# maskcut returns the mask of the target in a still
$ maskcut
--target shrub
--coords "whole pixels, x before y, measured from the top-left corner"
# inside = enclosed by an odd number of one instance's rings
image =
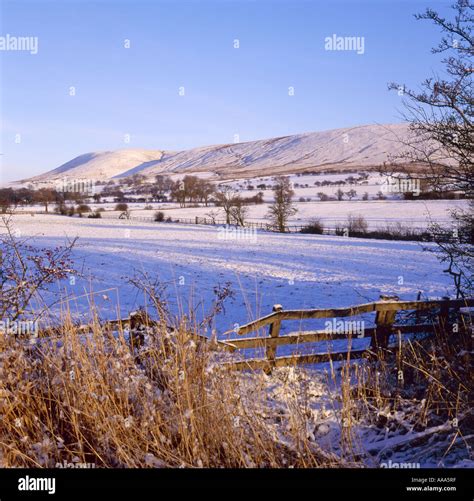
[[[338,222],[335,226],[335,234],[338,236],[347,236],[347,227],[342,224],[344,223]]]
[[[324,229],[324,225],[322,223],[319,219],[313,219],[305,226],[300,230],[301,233],[308,234],[323,234]]]
[[[67,215],[68,211],[68,209],[66,205],[62,203],[55,207],[54,212],[61,215]]]
[[[78,213],[81,218],[82,216],[82,214],[86,213],[91,212],[91,207],[85,204],[80,204],[76,209],[76,213]]]
[[[368,230],[368,224],[365,218],[361,215],[357,215],[349,214],[347,221],[347,227],[350,235],[361,234],[366,234]]]
[[[72,216],[75,214],[76,210],[73,206],[67,206],[66,204],[62,203],[55,207],[54,212],[60,215],[67,216]]]
[[[95,211],[88,215],[88,218],[93,218],[91,219],[98,218],[102,218],[101,212],[99,211]]]
[[[163,222],[165,220],[165,216],[163,212],[161,211],[156,211],[154,215],[154,221],[157,222]]]
[[[329,200],[329,196],[323,192],[320,192],[316,195],[319,197],[320,201],[327,201]]]
[[[115,207],[115,211],[124,212],[126,212],[128,209],[128,204],[124,203],[117,203]]]
[[[418,231],[412,228],[404,226],[401,222],[395,222],[397,223],[387,224],[385,228],[377,228],[376,230],[368,232],[366,236],[368,238],[374,238],[392,240],[421,241],[432,241],[432,236],[429,231]]]

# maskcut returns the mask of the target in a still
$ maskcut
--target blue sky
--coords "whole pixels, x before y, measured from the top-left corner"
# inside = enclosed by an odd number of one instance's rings
[[[439,58],[429,52],[439,39],[439,31],[427,21],[416,21],[412,15],[430,6],[445,14],[451,2],[437,0],[347,0],[167,1],[75,0],[47,1],[0,0],[0,36],[38,36],[38,55],[16,51],[0,51],[1,137],[2,164],[0,181],[15,180],[52,169],[82,153],[123,148],[182,149],[203,145],[234,142],[234,134],[242,141],[370,123],[391,123],[401,121],[401,97],[387,90],[387,82],[396,81],[415,86],[439,69]],[[325,51],[325,36],[364,36],[365,52],[361,56],[353,51]],[[130,48],[123,47],[126,39],[130,40]],[[237,38],[241,48],[233,48]],[[75,87],[75,95],[70,95],[70,87]],[[289,87],[294,87],[294,95],[289,95]]]

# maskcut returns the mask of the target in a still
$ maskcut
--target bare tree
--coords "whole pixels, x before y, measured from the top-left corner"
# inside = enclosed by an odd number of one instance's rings
[[[199,178],[199,177],[191,175],[186,175],[183,179],[172,184],[171,193],[172,198],[180,203],[181,207],[185,207],[187,202],[204,202],[207,207],[209,199],[214,190],[214,186],[208,181]]]
[[[472,29],[474,25],[473,6],[469,0],[457,0],[453,6],[454,14],[452,20],[444,18],[432,9],[428,9],[422,14],[415,16],[420,20],[430,20],[442,31],[441,42],[431,51],[436,54],[444,54],[442,61],[445,71],[443,76],[437,76],[426,79],[422,84],[421,91],[410,90],[404,85],[393,83],[388,88],[398,90],[403,97],[406,110],[405,118],[409,123],[412,134],[403,157],[418,168],[421,175],[434,191],[456,191],[471,199],[474,195],[474,168],[472,158],[474,146],[473,106],[474,102],[472,77],[473,71],[472,59],[474,52]],[[454,228],[450,229],[451,238],[446,239],[446,230],[442,231],[438,225],[434,225],[433,230],[438,247],[437,251],[441,262],[449,264],[445,271],[452,276],[458,297],[463,296],[466,290],[472,290],[473,249],[473,220],[471,203],[466,211],[461,209],[452,212]],[[407,171],[413,167],[407,166]]]
[[[269,208],[269,216],[274,226],[281,232],[285,232],[288,219],[298,211],[294,206],[292,200],[294,193],[289,178],[284,176],[280,176],[275,179],[275,185],[273,186],[274,198],[274,202]]]
[[[12,201],[13,195],[13,190],[10,188],[6,188],[4,189],[0,189],[0,212],[2,213],[6,213],[9,209],[13,203]]]
[[[179,181],[174,182],[173,186],[172,186],[170,195],[171,195],[172,200],[179,202],[181,208],[186,206],[186,194],[184,182],[181,180],[177,180]]]
[[[231,186],[227,185],[220,185],[217,190],[214,196],[216,205],[220,207],[224,210],[226,218],[226,224],[231,224],[232,218],[232,210],[235,206],[239,198],[237,193]]]
[[[211,210],[205,214],[205,217],[210,219],[212,224],[216,224],[216,220],[218,215],[219,215],[218,211],[214,210]]]
[[[45,212],[48,212],[49,205],[50,203],[54,203],[56,199],[56,195],[54,190],[47,188],[42,188],[35,193],[35,197],[36,201],[44,205],[45,209]]]
[[[418,167],[422,176],[429,181],[433,190],[458,190],[472,196],[474,189],[474,175],[472,159],[474,132],[473,121],[474,109],[473,87],[472,76],[473,70],[471,58],[474,54],[472,31],[474,19],[472,12],[473,6],[469,0],[459,0],[452,6],[455,12],[454,20],[447,20],[431,9],[427,9],[425,13],[415,16],[420,20],[430,20],[441,29],[443,35],[437,47],[433,48],[431,52],[446,54],[442,61],[445,68],[445,75],[428,78],[422,83],[421,91],[412,90],[403,85],[396,83],[389,84],[389,88],[397,91],[404,96],[404,104],[406,111],[404,118],[409,122],[412,133],[408,142],[403,157]]]
[[[170,191],[173,187],[173,183],[172,179],[168,176],[160,174],[159,174],[155,176],[155,182],[154,187],[156,191],[156,194],[161,195],[162,195],[166,192]]]
[[[344,196],[344,193],[342,189],[340,187],[335,193],[335,195],[338,201],[342,201]]]
[[[203,201],[206,207],[207,207],[209,203],[209,201],[211,197],[215,192],[215,185],[210,182],[206,180],[202,179],[200,179],[198,184],[199,194],[199,196],[202,203]]]
[[[142,174],[136,173],[132,175],[130,179],[130,184],[135,187],[141,186],[145,181],[147,177]]]
[[[247,216],[248,212],[248,206],[246,206],[241,198],[237,197],[233,202],[233,204],[230,209],[230,215],[233,222],[237,225],[241,226],[245,226],[245,220]]]
[[[456,298],[464,298],[472,293],[474,285],[474,213],[474,202],[469,200],[469,210],[454,210],[450,212],[454,223],[454,227],[448,231],[437,223],[432,223],[430,227],[431,232],[437,245],[434,251],[437,255],[440,262],[447,266],[443,271],[452,277],[456,293]],[[426,249],[432,251],[431,247]]]

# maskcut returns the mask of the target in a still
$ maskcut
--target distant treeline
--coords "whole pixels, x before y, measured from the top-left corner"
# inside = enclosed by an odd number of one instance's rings
[[[51,204],[60,206],[75,204],[80,205],[90,201],[97,203],[109,199],[116,203],[151,202],[177,202],[182,207],[200,203],[206,206],[210,204],[221,206],[223,202],[221,187],[197,176],[187,175],[180,180],[174,181],[169,176],[157,175],[153,182],[147,182],[143,176],[136,175],[131,178],[121,179],[117,185],[114,181],[90,183],[79,180],[75,182],[66,180],[55,188],[44,187],[36,189],[32,186],[17,189],[9,188],[0,189],[0,212],[4,213],[11,209],[39,204],[43,205],[47,213]],[[231,196],[242,205],[259,204],[263,203],[263,193],[259,192],[249,197],[243,197],[235,193]]]

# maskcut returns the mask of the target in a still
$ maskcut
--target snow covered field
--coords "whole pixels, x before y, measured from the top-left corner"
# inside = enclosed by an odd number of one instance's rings
[[[301,197],[309,197],[313,200],[319,200],[318,193],[323,193],[329,196],[333,196],[340,187],[345,193],[349,190],[353,189],[357,192],[353,197],[354,200],[361,200],[364,193],[368,194],[370,199],[376,198],[376,194],[380,191],[384,192],[388,199],[402,199],[401,193],[391,193],[386,191],[384,185],[388,179],[376,172],[352,171],[337,174],[333,173],[293,174],[288,175],[294,192],[294,199],[297,200]],[[270,188],[274,183],[274,177],[269,176],[246,179],[236,179],[222,183],[233,187],[245,196],[251,196],[261,190],[260,186],[263,184],[267,187],[264,191],[264,201],[271,201],[273,198],[273,193]],[[333,185],[324,185],[325,182],[342,183]],[[365,179],[359,179],[360,175],[368,177]],[[352,178],[353,182],[347,181]],[[251,190],[248,186],[252,186]]]
[[[448,224],[450,218],[449,211],[455,208],[464,206],[466,202],[457,200],[415,201],[385,200],[387,201],[336,201],[295,203],[298,212],[288,220],[290,225],[304,225],[316,217],[329,227],[339,222],[344,224],[349,214],[360,215],[367,219],[370,228],[385,228],[387,224],[400,222],[409,227],[425,228],[430,221]],[[181,218],[209,217],[209,213],[213,212],[218,220],[226,219],[223,210],[213,207],[193,207],[181,208],[167,204],[157,204],[156,208],[164,211],[166,217]],[[249,205],[247,221],[252,222],[268,222],[268,204]],[[153,217],[153,211],[132,207],[132,216]]]
[[[76,319],[89,320],[91,290],[101,318],[125,317],[144,302],[143,296],[126,281],[137,272],[145,272],[167,285],[167,296],[173,311],[188,311],[191,303],[201,317],[209,310],[214,286],[229,283],[235,294],[213,326],[219,335],[239,324],[270,312],[272,304],[281,303],[285,309],[346,306],[378,299],[380,294],[396,294],[403,299],[414,299],[420,290],[427,299],[452,293],[450,282],[432,253],[424,252],[418,243],[359,239],[330,236],[257,232],[225,233],[218,227],[164,223],[137,222],[132,220],[72,218],[62,216],[17,214],[13,216],[14,234],[42,248],[61,245],[78,236],[73,256],[82,277],[75,282],[66,280],[54,286],[45,297],[46,301],[64,297]],[[304,432],[309,441],[327,454],[344,457],[347,437],[344,421],[347,403],[343,401],[338,370],[331,379],[330,370],[313,372],[286,367],[274,371],[273,375],[234,373],[232,383],[248,389],[248,399],[255,399],[258,383],[265,394],[265,406],[259,407],[269,425],[281,438],[294,424],[294,409],[306,409]],[[383,408],[371,419],[361,416],[351,424],[352,451],[367,466],[413,465],[412,467],[471,467],[472,462],[450,421],[434,421],[421,431],[412,424],[414,412],[420,412],[420,403],[415,399],[397,401],[397,409]],[[340,340],[331,344],[322,342],[311,347],[320,352],[344,349],[346,341]],[[352,348],[361,348],[369,339],[353,339]],[[284,324],[282,334],[296,328],[290,322]],[[54,305],[53,311],[59,312],[67,303]],[[286,354],[286,347],[280,347],[277,354]],[[329,369],[329,364],[320,364],[319,368]]]
[[[332,227],[337,223],[345,223],[349,214],[363,216],[371,229],[384,228],[389,224],[393,224],[399,222],[408,227],[421,228],[426,228],[430,221],[449,225],[451,210],[465,206],[467,201],[459,200],[416,200],[412,201],[392,200],[379,201],[375,200],[362,201],[295,202],[298,212],[289,219],[289,225],[301,226],[315,218],[319,219],[328,227]],[[188,219],[193,219],[197,216],[209,219],[211,212],[217,220],[225,220],[225,215],[222,209],[212,206],[206,206],[180,208],[178,203],[133,203],[128,205],[132,216],[152,218],[156,210],[164,211],[165,217]],[[268,222],[268,204],[248,205],[247,221],[263,223]],[[113,211],[117,203],[90,203],[91,209],[96,210],[101,208],[107,211]],[[44,211],[44,207],[37,205],[23,208],[18,206],[16,212]],[[113,216],[117,217],[119,213],[110,214],[104,213],[103,217]],[[148,205],[153,209],[144,209]]]
[[[466,206],[466,200],[417,200],[403,200],[402,193],[393,190],[387,184],[387,178],[374,171],[364,171],[358,170],[339,173],[329,173],[325,172],[288,175],[294,191],[293,202],[298,211],[289,218],[288,225],[302,226],[314,219],[320,219],[327,228],[333,228],[337,224],[344,226],[349,215],[364,216],[371,230],[385,230],[388,225],[400,223],[404,226],[420,230],[426,228],[432,221],[448,226],[450,219],[450,210]],[[211,203],[206,207],[199,203],[197,207],[182,207],[176,202],[159,203],[150,201],[152,197],[144,194],[138,195],[129,193],[130,188],[122,188],[127,198],[131,215],[137,217],[153,217],[153,211],[159,210],[164,212],[166,218],[179,219],[193,219],[197,217],[221,220],[225,219],[224,210]],[[235,192],[244,198],[254,197],[259,192],[263,193],[264,204],[247,206],[246,222],[268,223],[268,208],[274,197],[272,187],[274,183],[274,176],[261,176],[250,178],[236,178],[223,181],[214,181],[217,186],[221,184],[232,187]],[[103,197],[101,203],[94,203],[91,199],[85,201],[94,210],[113,211],[116,205],[113,196]],[[17,207],[15,211],[44,211],[44,205],[32,205],[24,207]],[[172,173],[171,178],[176,181],[184,177],[186,173]],[[336,193],[340,189],[343,193],[343,200],[336,200]],[[200,172],[197,176],[207,178],[209,173]],[[319,200],[322,192],[329,200],[325,201]],[[381,192],[386,199],[380,201],[377,194]],[[118,217],[116,213],[102,216]],[[142,202],[129,202],[140,198]],[[99,193],[103,187],[96,187]],[[344,183],[327,185],[324,183]],[[415,180],[413,188],[418,187]],[[363,200],[364,194],[369,199]]]
[[[31,243],[43,247],[60,245],[77,236],[74,259],[84,276],[73,284],[59,283],[57,289],[71,296],[70,308],[79,316],[86,314],[91,288],[102,316],[117,317],[118,303],[122,317],[143,303],[143,298],[126,280],[137,272],[145,272],[167,284],[169,301],[177,312],[180,299],[185,312],[191,300],[195,307],[202,301],[203,306],[196,309],[202,313],[210,306],[214,286],[230,283],[236,296],[228,302],[225,312],[218,317],[216,327],[219,333],[229,330],[236,323],[243,323],[270,312],[273,304],[280,303],[285,309],[345,306],[378,299],[380,294],[396,294],[405,299],[414,299],[418,291],[422,291],[424,297],[438,297],[449,293],[451,284],[434,255],[423,251],[420,244],[412,242],[395,242],[327,236],[294,234],[286,235],[263,232],[224,233],[217,227],[163,223],[141,223],[123,220],[101,220],[70,218],[53,215],[17,215],[12,218],[18,236],[31,238]]]

